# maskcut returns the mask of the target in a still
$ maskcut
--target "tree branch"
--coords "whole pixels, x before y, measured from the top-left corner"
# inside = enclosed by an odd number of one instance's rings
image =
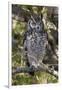
[[[36,68],[26,67],[16,67],[15,69],[13,68],[12,74],[20,73],[24,73],[35,72],[40,71],[44,71],[56,77],[57,78],[58,78],[58,74],[57,71],[53,70],[52,70],[46,66],[46,65],[42,63],[41,67]]]
[[[25,10],[19,6],[15,5],[12,5],[12,19],[14,19],[20,21],[25,21],[26,22],[30,16],[31,13],[29,11]]]

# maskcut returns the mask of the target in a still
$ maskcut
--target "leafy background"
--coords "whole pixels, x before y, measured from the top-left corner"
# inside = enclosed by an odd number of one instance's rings
[[[48,65],[49,64],[53,64],[55,65],[56,63],[58,68],[58,58],[57,54],[58,46],[58,8],[56,7],[51,7],[39,6],[23,5],[18,5],[14,4],[16,5],[12,5],[12,71],[13,69],[13,68],[18,67],[23,67],[21,66],[25,67],[26,65],[26,56],[25,56],[23,51],[19,48],[23,48],[23,44],[24,34],[26,32],[27,28],[27,21],[29,20],[30,16],[30,14],[42,14],[45,21],[44,24],[44,28],[46,31],[48,35],[48,40],[50,44],[51,48],[49,51],[47,49],[47,53],[44,60],[44,63]],[[39,72],[35,72],[34,75],[35,76],[32,76],[28,73],[17,73],[14,75],[12,75],[12,85],[20,85],[35,84],[51,83],[57,83],[58,81],[58,79],[51,75],[45,72],[37,71]]]

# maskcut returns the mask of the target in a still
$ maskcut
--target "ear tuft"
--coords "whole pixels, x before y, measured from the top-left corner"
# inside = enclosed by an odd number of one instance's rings
[[[39,16],[42,21],[43,16],[42,14]]]

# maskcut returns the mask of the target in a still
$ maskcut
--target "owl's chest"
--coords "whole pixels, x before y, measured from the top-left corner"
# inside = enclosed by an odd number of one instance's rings
[[[28,44],[27,48],[28,46],[28,51],[29,49],[31,53],[31,51],[35,53],[40,53],[45,50],[46,44],[46,36],[44,34],[40,35],[42,34],[37,34],[33,36],[32,35],[30,36],[29,37],[27,41],[27,46]]]

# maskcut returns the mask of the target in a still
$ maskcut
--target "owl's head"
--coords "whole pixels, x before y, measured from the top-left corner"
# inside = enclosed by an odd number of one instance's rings
[[[44,27],[42,20],[42,17],[38,15],[32,15],[28,22],[28,25],[29,29],[33,30],[34,31],[43,31]]]

